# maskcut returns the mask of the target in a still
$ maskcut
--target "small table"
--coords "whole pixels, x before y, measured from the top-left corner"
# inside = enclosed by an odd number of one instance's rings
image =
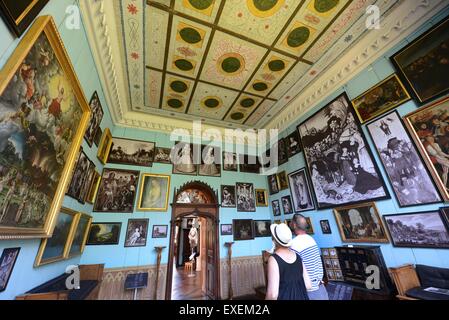
[[[134,290],[134,294],[133,299],[137,301],[137,295],[138,289],[146,288],[148,285],[148,273],[139,273],[135,274],[130,274],[126,277],[125,284],[125,290]]]

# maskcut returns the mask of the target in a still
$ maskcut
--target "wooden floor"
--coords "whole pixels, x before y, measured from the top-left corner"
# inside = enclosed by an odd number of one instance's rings
[[[184,268],[178,268],[174,267],[173,274],[172,300],[206,300],[206,296],[202,293],[201,286],[201,277],[200,272],[194,272],[195,277],[188,277],[189,272],[185,271]]]

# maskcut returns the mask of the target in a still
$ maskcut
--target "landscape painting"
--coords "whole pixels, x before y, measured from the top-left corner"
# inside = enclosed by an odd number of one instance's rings
[[[87,242],[87,245],[117,245],[119,242],[121,227],[121,223],[92,223],[91,226]]]
[[[113,138],[107,162],[110,163],[130,165],[137,166],[144,166],[148,167],[152,166],[154,160],[155,148],[155,142],[150,142],[137,140],[117,138]]]

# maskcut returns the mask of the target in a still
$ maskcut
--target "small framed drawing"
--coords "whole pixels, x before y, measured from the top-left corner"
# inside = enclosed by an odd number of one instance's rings
[[[281,216],[281,214],[280,201],[278,200],[273,200],[272,202],[272,206],[273,214],[275,217],[280,216]]]
[[[128,222],[124,246],[127,247],[142,247],[146,246],[148,235],[149,219],[129,219]]]
[[[18,256],[20,251],[20,248],[6,248],[8,249],[4,249],[0,258],[0,292],[1,292],[5,291],[12,273]]]
[[[167,211],[168,207],[169,194],[170,188],[170,181],[171,177],[169,175],[149,174],[141,174],[141,182],[138,206],[138,211],[158,211],[163,212]]]
[[[91,225],[87,242],[87,245],[116,245],[119,243],[121,227],[122,223],[117,223],[113,222],[109,223],[105,222],[106,223],[92,223]]]
[[[292,204],[290,196],[285,196],[281,198],[282,206],[284,213],[284,215],[288,215],[294,213]]]
[[[320,224],[322,231],[323,234],[332,234],[331,228],[330,225],[329,220],[322,220],[321,219]]]
[[[271,220],[255,220],[254,223],[254,236],[257,237],[271,237],[270,224],[271,226]]]
[[[233,221],[234,241],[251,240],[255,239],[254,238],[254,229],[253,220],[247,219],[235,219]]]
[[[263,189],[257,189],[255,190],[256,194],[256,206],[259,207],[267,207],[268,205],[268,199],[267,190]]]
[[[221,188],[221,206],[225,208],[235,208],[236,206],[236,201],[235,186],[233,185],[222,185]]]
[[[168,225],[154,225],[153,227],[152,234],[152,238],[167,238],[168,232]]]
[[[233,228],[232,224],[222,224],[221,227],[221,235],[224,236],[229,236],[233,234]]]

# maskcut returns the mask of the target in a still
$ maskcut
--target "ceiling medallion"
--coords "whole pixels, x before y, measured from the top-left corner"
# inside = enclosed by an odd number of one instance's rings
[[[227,76],[234,76],[241,73],[245,68],[245,62],[244,57],[237,53],[227,53],[219,58],[217,62],[217,67],[220,73],[221,73]]]
[[[285,2],[285,0],[247,0],[247,6],[249,11],[255,16],[261,18],[266,18],[271,16],[275,14],[281,9]]]

